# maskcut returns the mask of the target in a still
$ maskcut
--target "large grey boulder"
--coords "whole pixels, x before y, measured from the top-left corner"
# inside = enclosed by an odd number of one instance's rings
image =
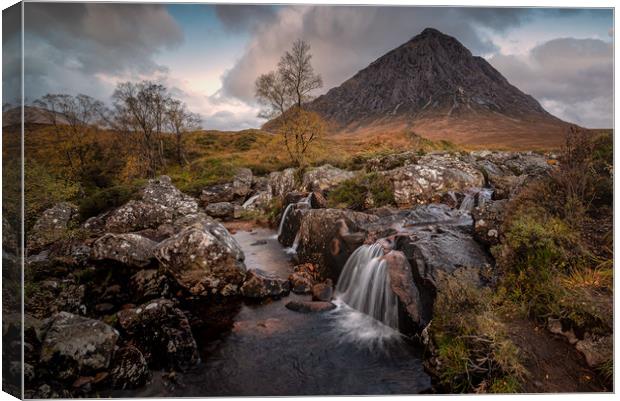
[[[461,191],[467,188],[484,186],[485,182],[484,176],[480,170],[474,165],[449,154],[430,154],[420,158],[417,164],[408,165],[382,173],[392,181],[394,188],[394,199],[399,207],[404,207],[428,203],[440,198],[443,193],[449,191]]]
[[[73,380],[80,376],[93,375],[108,368],[119,335],[115,329],[100,321],[87,318],[65,312],[61,312],[54,316],[41,348],[40,362],[47,367],[48,371],[54,379],[63,380]]]
[[[236,173],[233,179],[232,185],[232,189],[235,196],[239,197],[243,197],[247,196],[250,192],[252,188],[253,175],[251,170],[247,168],[239,168]]]
[[[198,213],[198,205],[195,199],[183,193],[174,186],[168,176],[162,176],[150,180],[142,190],[140,199],[131,201],[107,214],[105,218],[104,231],[118,233],[133,232],[148,229],[156,229],[163,224],[171,224],[175,219],[185,215]]]
[[[139,200],[130,200],[130,201],[114,210],[107,215],[104,226],[105,231],[113,233],[124,233],[137,231],[147,229],[153,229],[163,224],[172,222],[175,216],[175,211],[168,207],[163,205],[159,205]]]
[[[70,228],[70,224],[76,220],[78,209],[76,205],[66,202],[60,202],[49,209],[45,210],[36,222],[33,227],[27,243],[28,253],[32,254],[63,238]]]
[[[244,254],[236,241],[224,227],[212,219],[203,217],[188,225],[176,234],[157,245],[156,256],[163,271],[168,273],[179,285],[195,295],[205,295],[217,293],[227,296],[237,294],[240,286],[245,278]]]
[[[141,268],[150,264],[153,260],[155,256],[155,248],[157,243],[140,235],[131,233],[119,234],[108,233],[96,240],[92,245],[91,256],[91,260],[112,260],[130,266]]]
[[[212,203],[226,202],[230,202],[234,200],[235,195],[232,183],[223,183],[209,186],[203,189],[200,196],[200,200],[203,205],[208,205]]]
[[[327,164],[316,168],[313,168],[305,172],[302,179],[302,186],[305,190],[312,191],[322,191],[332,189],[344,181],[354,177],[356,173],[349,171],[340,169]]]
[[[296,169],[292,168],[289,168],[282,171],[270,173],[268,180],[268,192],[270,192],[272,197],[282,197],[288,193],[296,189],[296,182],[295,177]]]
[[[212,217],[223,219],[228,219],[233,217],[235,209],[234,205],[228,202],[216,202],[218,203],[213,203],[206,205],[205,210],[206,214]]]

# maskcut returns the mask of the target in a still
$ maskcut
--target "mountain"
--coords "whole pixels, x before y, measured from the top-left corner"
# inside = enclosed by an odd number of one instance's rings
[[[431,28],[427,28],[408,42],[382,56],[339,86],[330,90],[310,103],[308,108],[319,113],[330,123],[334,131],[341,133],[372,133],[408,129],[432,139],[447,139],[464,144],[502,144],[513,142],[518,146],[529,146],[561,144],[568,124],[547,112],[536,99],[515,87],[483,58],[475,56],[456,39]]]

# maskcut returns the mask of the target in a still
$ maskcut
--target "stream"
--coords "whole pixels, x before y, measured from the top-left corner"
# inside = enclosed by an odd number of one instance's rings
[[[254,396],[414,394],[429,390],[431,385],[429,376],[424,372],[419,350],[401,338],[398,332],[351,308],[338,299],[334,301],[338,308],[327,312],[311,314],[297,313],[284,307],[290,300],[310,300],[312,296],[292,294],[286,297],[262,303],[243,303],[235,317],[231,330],[208,342],[197,340],[202,346],[203,361],[189,372],[177,373],[174,385],[163,379],[164,372],[154,372],[152,382],[140,389],[123,391],[113,396],[129,397],[202,396]],[[293,271],[290,256],[278,242],[274,230],[255,227],[237,231],[233,235],[245,253],[247,269],[261,269],[270,274],[285,278]]]

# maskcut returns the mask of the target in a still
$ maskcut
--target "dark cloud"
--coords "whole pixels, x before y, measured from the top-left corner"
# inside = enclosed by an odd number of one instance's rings
[[[511,82],[525,92],[534,96],[551,112],[561,118],[593,128],[611,127],[613,122],[613,45],[598,39],[585,39],[562,38],[549,41],[533,48],[526,56],[510,56],[496,55],[488,60]]]
[[[260,25],[272,23],[277,18],[277,7],[270,5],[237,5],[232,4],[228,5],[215,5],[215,10],[216,14],[225,27],[231,31],[248,30],[254,30]]]
[[[244,54],[239,60],[223,77],[222,94],[253,102],[253,82],[258,75],[273,69],[282,53],[289,48],[295,39],[302,38],[312,45],[313,61],[316,70],[323,75],[325,90],[337,85],[391,49],[400,45],[430,26],[456,37],[475,54],[488,54],[497,50],[494,44],[480,35],[478,28],[503,29],[520,24],[527,16],[526,9],[487,9],[442,7],[338,6],[291,6],[278,9],[277,18],[270,24],[257,27],[254,37],[248,45]]]
[[[63,90],[62,85],[71,85],[70,93],[98,89],[102,86],[97,74],[116,77],[145,75],[165,72],[166,68],[156,63],[153,57],[162,49],[171,48],[181,43],[183,39],[182,31],[163,5],[136,4],[54,3],[25,3],[25,49],[27,86],[27,96],[33,98],[50,91]]]

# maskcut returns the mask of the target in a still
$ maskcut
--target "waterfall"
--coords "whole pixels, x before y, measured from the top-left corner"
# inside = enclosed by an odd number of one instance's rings
[[[277,236],[278,238],[282,233],[283,227],[287,217],[291,210],[295,205],[309,205],[312,194],[311,192],[307,197],[304,198],[300,201],[296,203],[290,203],[285,209],[282,215],[279,225]]]
[[[340,276],[336,290],[340,299],[349,306],[370,316],[388,326],[398,330],[398,301],[390,286],[387,264],[382,258],[384,254],[382,244],[376,243],[372,245],[364,245],[355,250],[346,263]]]
[[[471,212],[476,206],[482,206],[489,201],[490,201],[493,193],[493,189],[489,188],[471,188],[465,192],[465,196],[460,205],[459,210]]]

